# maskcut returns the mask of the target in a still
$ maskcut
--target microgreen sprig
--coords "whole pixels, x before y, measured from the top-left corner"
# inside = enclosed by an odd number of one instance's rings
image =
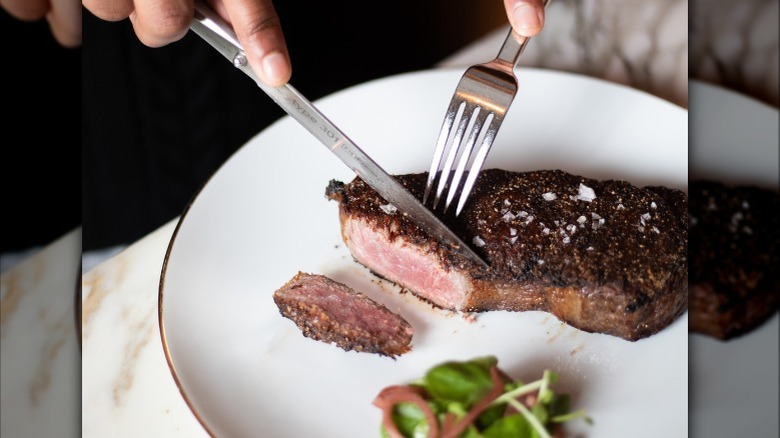
[[[544,370],[542,378],[525,384],[519,381],[514,381],[499,369],[494,355],[463,361],[451,361],[434,366],[420,379],[409,385],[396,385],[385,388],[373,401],[383,412],[381,432],[384,438],[551,438],[551,432],[561,424],[582,417],[587,423],[591,422],[584,409],[569,412],[569,397],[565,394],[555,394],[551,386],[558,380],[558,375],[550,370]]]

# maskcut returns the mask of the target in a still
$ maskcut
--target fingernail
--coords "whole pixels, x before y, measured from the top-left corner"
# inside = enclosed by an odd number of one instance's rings
[[[289,70],[286,58],[281,52],[273,52],[262,58],[262,67],[266,82],[270,85],[277,86],[282,85],[288,81],[288,72]]]
[[[527,4],[521,4],[515,8],[513,12],[513,27],[517,29],[523,29],[538,28],[541,24],[541,20],[535,8]]]

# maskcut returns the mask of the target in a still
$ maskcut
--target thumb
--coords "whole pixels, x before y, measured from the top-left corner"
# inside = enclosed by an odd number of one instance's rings
[[[529,37],[537,35],[541,30],[544,24],[545,13],[543,0],[504,0],[504,3],[508,19],[514,30],[518,35]]]
[[[288,82],[291,76],[291,64],[280,21],[271,0],[222,0],[222,5],[216,9],[222,15],[227,14],[229,20],[247,55],[249,63],[254,71],[265,84],[275,87],[283,85]]]

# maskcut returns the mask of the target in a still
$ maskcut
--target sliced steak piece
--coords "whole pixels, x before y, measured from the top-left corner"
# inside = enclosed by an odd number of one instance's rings
[[[347,184],[332,180],[325,194],[339,203],[342,237],[354,259],[381,277],[396,283],[438,307],[465,312],[542,310],[581,330],[609,334],[630,340],[647,337],[666,327],[687,309],[687,196],[681,191],[663,187],[636,187],[625,181],[598,181],[556,170],[546,170],[518,173],[494,168],[481,171],[468,203],[458,217],[441,217],[465,242],[470,242],[488,261],[490,268],[484,269],[440,244],[391,206],[358,177]],[[421,199],[426,179],[426,173],[395,176],[404,186]]]
[[[780,276],[777,271],[780,264],[780,229],[776,218],[780,203],[780,192],[748,185],[728,186],[720,182],[709,180],[689,181],[690,209],[689,248],[690,254],[690,313],[689,330],[725,340],[740,336],[753,330],[778,311],[778,295],[780,291]]]
[[[325,276],[300,272],[274,293],[273,298],[282,316],[292,320],[302,332],[304,336],[327,343],[333,343],[346,351],[375,353],[393,358],[410,351],[413,329],[407,321],[381,304],[341,283],[335,281]]]

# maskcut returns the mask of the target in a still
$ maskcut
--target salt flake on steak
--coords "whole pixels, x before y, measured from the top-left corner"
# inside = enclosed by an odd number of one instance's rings
[[[380,205],[380,209],[387,214],[393,214],[397,212],[397,208],[394,205],[390,204]]]
[[[581,183],[580,182],[578,189],[578,193],[576,197],[579,201],[580,200],[588,202],[592,202],[596,197],[595,191],[591,188]]]

